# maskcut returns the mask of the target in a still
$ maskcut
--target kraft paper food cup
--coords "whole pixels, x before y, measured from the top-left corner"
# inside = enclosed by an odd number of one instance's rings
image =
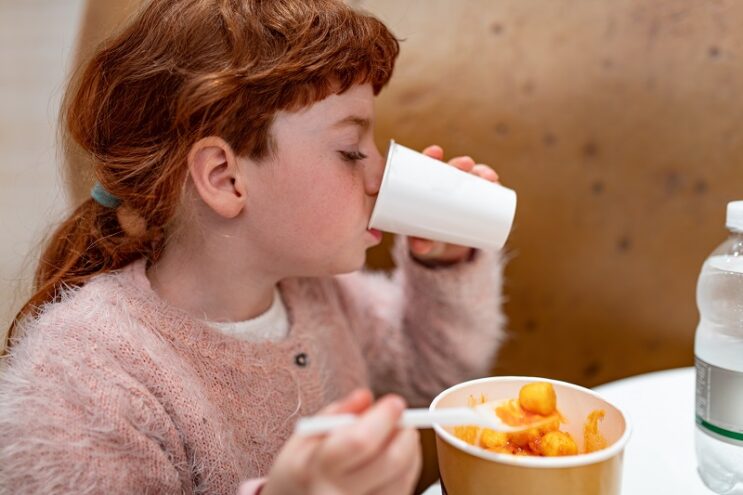
[[[369,228],[401,234],[485,249],[498,250],[502,248],[510,232],[515,214],[517,199],[514,191],[461,170],[391,141],[386,166],[376,203],[370,219]]]
[[[467,443],[454,436],[453,428],[434,425],[443,494],[454,495],[517,494],[584,495],[620,495],[623,452],[630,435],[631,428],[626,414],[591,390],[569,383],[534,377],[492,377],[462,383],[447,389],[434,399],[429,409],[468,406],[468,396],[480,397],[483,393],[488,400],[518,397],[520,388],[527,383],[542,381],[551,383],[556,391],[558,409],[568,421],[560,430],[570,433],[578,445],[579,451],[583,451],[583,428],[588,414],[595,409],[605,410],[605,417],[599,424],[599,430],[607,440],[607,448],[592,453],[558,457],[531,457],[494,453]]]

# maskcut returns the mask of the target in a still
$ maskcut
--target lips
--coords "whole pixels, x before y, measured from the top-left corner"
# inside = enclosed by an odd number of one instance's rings
[[[377,241],[381,241],[382,237],[382,233],[380,230],[376,229],[367,229],[367,233],[368,231]]]

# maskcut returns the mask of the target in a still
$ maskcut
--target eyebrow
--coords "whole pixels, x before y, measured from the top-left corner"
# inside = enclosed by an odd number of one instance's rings
[[[351,115],[346,117],[335,123],[332,127],[337,128],[342,127],[348,125],[355,125],[359,127],[363,130],[370,128],[371,122],[369,119],[355,115]]]

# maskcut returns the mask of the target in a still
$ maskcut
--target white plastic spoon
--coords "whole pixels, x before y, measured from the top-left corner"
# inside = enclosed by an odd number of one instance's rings
[[[399,425],[401,427],[430,428],[435,424],[446,426],[453,426],[468,425],[484,427],[498,431],[510,433],[537,427],[554,419],[554,415],[547,416],[542,419],[522,425],[512,426],[505,423],[494,413],[495,409],[509,400],[491,401],[478,405],[473,408],[466,407],[446,408],[434,410],[424,409],[406,409],[403,413]],[[304,436],[309,436],[327,433],[338,427],[354,424],[360,418],[356,415],[350,414],[315,416],[302,418],[296,423],[295,433]]]

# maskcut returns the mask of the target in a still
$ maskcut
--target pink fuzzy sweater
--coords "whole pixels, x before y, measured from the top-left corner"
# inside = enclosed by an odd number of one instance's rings
[[[501,263],[495,254],[479,252],[473,261],[446,268],[429,269],[412,262],[402,248],[397,250],[398,268],[391,279],[379,274],[358,273],[321,279],[291,279],[279,284],[291,322],[289,337],[277,343],[251,343],[231,339],[158,298],[147,281],[142,260],[118,272],[97,277],[81,288],[67,292],[61,302],[46,306],[38,319],[27,321],[0,372],[0,494],[39,493],[133,493],[234,494],[242,480],[264,476],[299,416],[310,415],[359,386],[370,386],[376,393],[399,392],[415,405],[426,405],[434,395],[453,383],[486,373],[502,333],[501,294]]]

